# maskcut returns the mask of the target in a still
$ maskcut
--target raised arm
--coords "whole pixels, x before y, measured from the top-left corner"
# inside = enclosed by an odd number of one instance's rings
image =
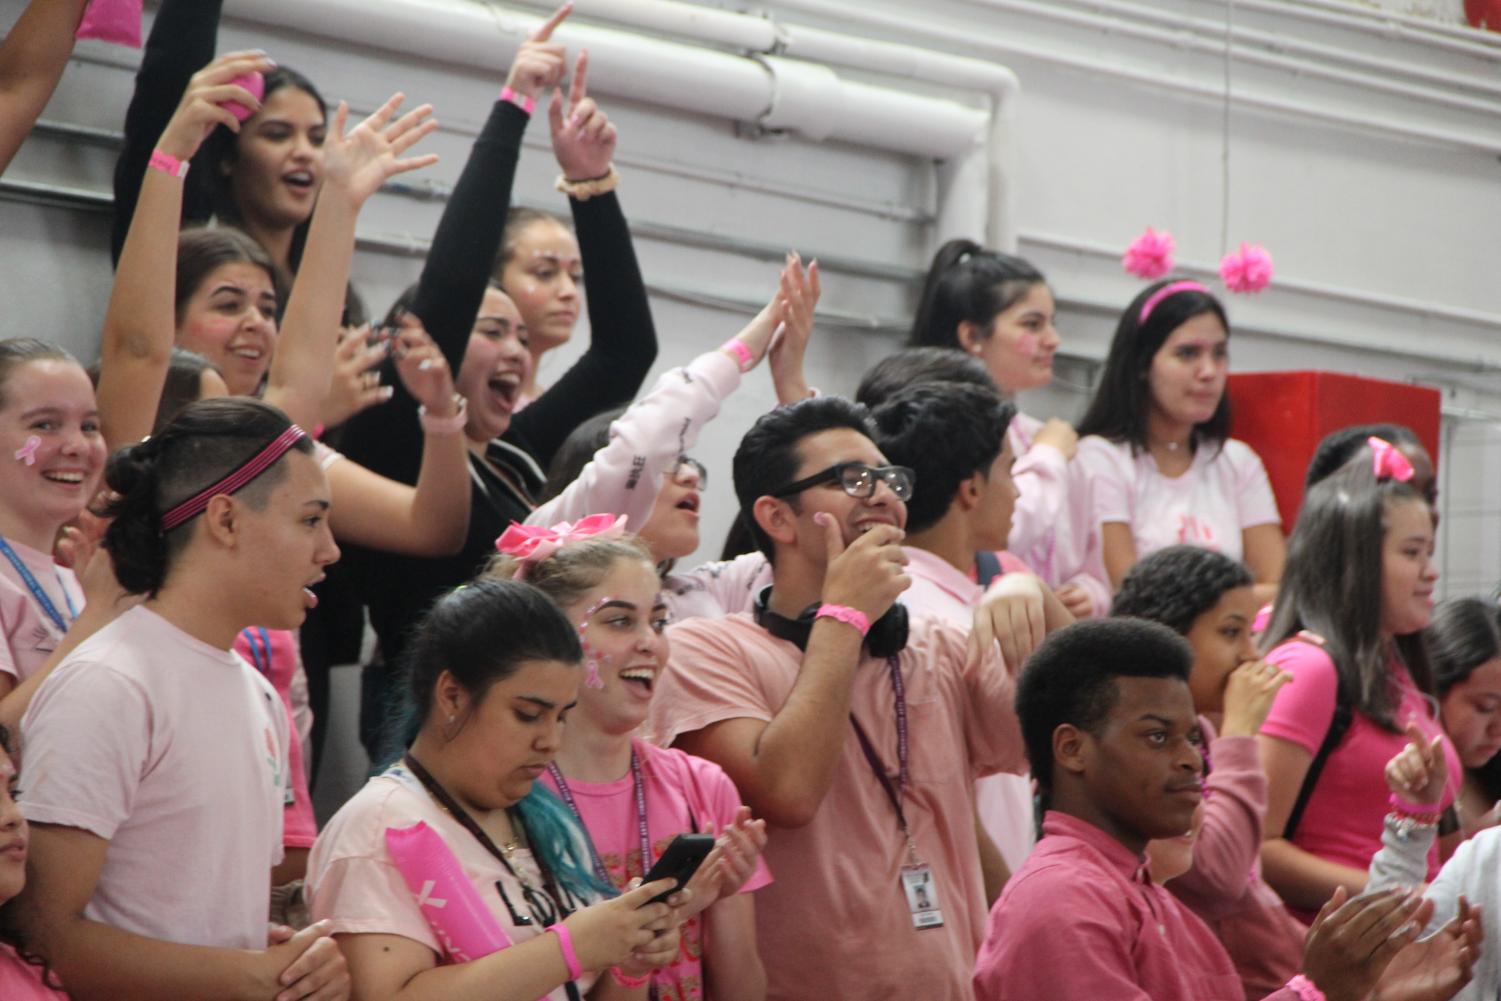
[[[171,169],[171,160],[160,160],[161,167],[147,170],[120,258],[104,323],[97,395],[105,441],[112,450],[150,434],[169,368],[176,327],[174,309],[179,230],[185,178]],[[177,109],[162,132],[155,149],[186,166],[213,128],[222,125],[238,132],[241,123],[222,104],[234,100],[254,109],[260,105],[247,90],[230,82],[243,74],[268,71],[273,65],[260,54],[241,52],[220,57],[191,78]]]
[[[855,669],[860,660],[862,637],[853,627],[829,618],[819,618],[813,626],[796,683],[784,703],[769,722],[746,718],[729,719],[677,737],[676,745],[688,752],[717,762],[730,777],[755,815],[778,827],[797,828],[810,823],[830,789],[850,731],[849,718]],[[859,609],[871,622],[879,618],[909,584],[900,547],[903,532],[891,526],[876,526],[845,548],[832,517],[820,515],[829,555],[823,602]]]
[[[364,204],[390,177],[430,165],[438,159],[434,153],[403,159],[403,154],[438,126],[427,104],[391,121],[404,98],[398,93],[346,136],[348,106],[341,101],[325,144],[325,179],[312,220],[303,259],[284,317],[282,335],[272,362],[266,400],[280,406],[293,421],[309,428],[318,425],[330,383],[353,252],[356,220]]]
[[[4,171],[27,136],[53,93],[73,50],[75,33],[88,0],[32,0],[0,45],[0,175]]]
[[[125,142],[114,172],[114,222],[111,237],[112,256],[118,259],[135,209],[154,142],[162,134],[192,76],[213,59],[223,0],[162,0],[145,46],[124,125]],[[210,211],[209,198],[203,177],[195,176],[185,195],[181,218],[194,221],[208,218]]]
[[[657,342],[646,291],[624,216],[613,189],[598,195],[569,197],[582,257],[591,334],[589,348],[551,388],[514,418],[509,434],[545,468],[573,428],[595,414],[627,403],[635,396],[656,358]],[[549,109],[554,151],[567,182],[601,181],[612,176],[616,129],[587,93],[587,53],[580,53],[566,105],[561,93],[555,93]]]

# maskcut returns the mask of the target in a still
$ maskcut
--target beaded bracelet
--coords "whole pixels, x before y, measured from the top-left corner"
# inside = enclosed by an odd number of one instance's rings
[[[429,414],[424,406],[420,406],[418,410],[419,422],[425,433],[443,435],[456,434],[464,429],[467,419],[467,401],[461,394],[455,394],[456,413],[448,417],[439,417]]]
[[[626,988],[637,988],[645,985],[651,981],[652,977],[650,973],[639,977],[626,974],[617,966],[610,968],[610,974],[616,983]]]
[[[1423,825],[1437,825],[1443,813],[1435,804],[1425,805],[1414,804],[1398,797],[1396,794],[1391,794],[1388,801],[1390,812],[1399,818]]]
[[[613,163],[606,174],[598,178],[576,181],[568,179],[565,175],[559,175],[555,183],[555,189],[580,202],[615,190],[620,182],[620,176]]]

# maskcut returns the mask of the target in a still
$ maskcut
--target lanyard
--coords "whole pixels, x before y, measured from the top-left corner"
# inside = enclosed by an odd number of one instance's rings
[[[250,648],[252,660],[257,670],[265,677],[269,679],[272,665],[272,655],[271,642],[267,630],[262,627],[253,627],[243,630],[242,634]]]
[[[910,781],[909,770],[909,738],[905,690],[898,658],[892,655],[887,661],[892,684],[898,739],[899,774],[897,784],[893,783],[884,764],[864,729],[852,713],[850,719],[863,752],[876,778],[885,792],[895,811],[911,855],[916,858],[916,849],[902,805],[902,797]]]
[[[631,767],[643,877],[651,866],[650,840],[648,828],[643,777],[638,757],[633,747],[631,757]],[[555,762],[548,764],[549,772],[558,788],[560,796],[582,825],[586,827],[584,820],[565,778]],[[612,884],[604,865],[591,836],[589,843],[593,865],[598,878],[607,886]]]
[[[65,619],[30,570],[6,540],[0,536],[0,551],[11,564],[31,592],[32,596],[46,616],[50,619],[60,633],[66,633],[71,622],[76,619],[78,612],[59,572],[57,576],[58,583],[68,609],[69,617]]]

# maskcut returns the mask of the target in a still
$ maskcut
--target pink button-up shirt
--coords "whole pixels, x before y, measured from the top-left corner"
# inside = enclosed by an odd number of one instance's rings
[[[1071,815],[1049,811],[1044,820],[1043,837],[1020,871],[1014,875],[991,913],[973,979],[977,1001],[1070,1001],[1092,997],[1117,1001],[1242,1001],[1242,986],[1229,957],[1210,929],[1172,894],[1151,881],[1144,860],[1099,828]],[[1268,996],[1267,1001],[1298,1001],[1298,994],[1285,988]]]

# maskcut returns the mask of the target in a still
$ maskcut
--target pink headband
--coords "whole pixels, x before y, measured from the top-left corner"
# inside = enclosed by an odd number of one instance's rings
[[[623,535],[627,516],[603,513],[588,516],[574,523],[560,522],[549,528],[512,522],[496,541],[496,549],[501,553],[519,560],[518,579],[524,579],[528,565],[548,558],[569,543],[591,538],[616,539]]]
[[[1372,436],[1366,440],[1373,453],[1373,473],[1378,481],[1390,479],[1405,482],[1412,480],[1415,474],[1415,470],[1405,455],[1392,444],[1378,437]]]
[[[1141,308],[1138,319],[1138,326],[1145,324],[1152,311],[1165,299],[1180,292],[1189,291],[1197,291],[1212,295],[1209,289],[1199,282],[1192,280],[1180,280],[1166,285],[1156,291]]]
[[[272,465],[307,434],[294,423],[245,463],[218,481],[176,505],[162,516],[161,531],[163,535],[203,512],[212,498],[219,495],[231,495],[247,485]]]

